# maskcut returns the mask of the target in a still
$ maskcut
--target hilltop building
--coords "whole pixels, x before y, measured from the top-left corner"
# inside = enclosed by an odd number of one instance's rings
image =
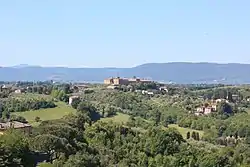
[[[127,85],[133,83],[149,83],[153,81],[147,80],[136,78],[123,78],[117,77],[115,78],[109,78],[104,80],[104,84],[109,85]]]

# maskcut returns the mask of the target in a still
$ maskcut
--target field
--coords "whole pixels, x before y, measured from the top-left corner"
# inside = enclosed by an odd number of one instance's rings
[[[66,115],[70,113],[75,113],[75,110],[66,104],[62,102],[58,102],[56,108],[52,108],[37,110],[34,111],[18,112],[13,113],[14,115],[23,116],[29,123],[30,124],[34,126],[38,125],[39,123],[38,124],[35,120],[36,117],[40,117],[41,121],[50,120],[59,119]]]
[[[51,108],[38,110],[34,111],[18,112],[12,113],[12,114],[20,116],[23,116],[32,126],[36,126],[40,124],[34,120],[36,117],[40,117],[41,121],[59,119],[68,114],[77,112],[73,109],[73,108],[62,102],[58,102],[56,108]],[[106,118],[101,118],[101,121],[103,121],[107,122],[112,121],[116,123],[126,123],[128,120],[130,116],[126,114],[118,113],[115,116]],[[204,132],[202,131],[193,130],[193,129],[179,127],[179,126],[175,124],[172,124],[168,126],[172,128],[176,128],[181,134],[185,139],[186,137],[187,132],[188,132],[192,133],[193,131],[198,132],[199,132],[201,138]]]
[[[128,121],[129,117],[129,115],[120,113],[116,113],[118,114],[112,117],[104,118],[101,119],[101,121],[103,121],[107,122],[112,121],[116,123],[126,123]]]
[[[250,109],[248,107],[247,113],[250,114]]]
[[[129,117],[129,115],[120,113],[118,113],[118,114],[112,117],[106,118],[102,118],[101,121],[106,121],[104,122],[112,121],[116,123],[126,123],[128,121]],[[190,132],[192,134],[193,131],[198,132],[199,132],[200,137],[202,137],[204,133],[203,131],[195,130],[188,128],[179,127],[177,124],[172,124],[167,126],[171,128],[176,128],[180,133],[183,137],[185,140],[186,138],[187,131],[188,132]]]
[[[14,93],[9,96],[17,99],[42,99],[40,98],[44,99],[51,100],[54,98],[48,95],[38,94],[27,93],[25,94],[16,94]]]
[[[199,132],[200,137],[202,137],[204,133],[203,131],[193,130],[194,129],[179,127],[179,126],[175,124],[170,124],[172,125],[168,125],[168,127],[175,128],[180,132],[184,139],[186,139],[186,135],[188,131],[189,132],[192,134],[193,131],[198,132]]]

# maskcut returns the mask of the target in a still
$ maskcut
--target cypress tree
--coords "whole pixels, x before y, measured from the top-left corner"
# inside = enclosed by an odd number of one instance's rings
[[[190,132],[187,132],[187,134],[186,138],[189,139],[190,139]]]
[[[196,132],[194,130],[192,133],[192,137],[195,141],[196,139]]]
[[[199,141],[200,139],[199,132],[196,132],[196,140]]]

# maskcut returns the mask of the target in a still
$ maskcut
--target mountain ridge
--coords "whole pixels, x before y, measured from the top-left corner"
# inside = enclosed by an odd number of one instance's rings
[[[79,81],[91,82],[95,81],[98,82],[102,82],[105,78],[118,76],[123,77],[130,77],[135,76],[143,78],[151,78],[152,80],[159,81],[181,83],[210,83],[219,82],[217,83],[241,84],[250,83],[250,78],[248,78],[248,74],[250,71],[250,64],[232,63],[223,64],[217,63],[212,63],[202,62],[198,63],[184,62],[172,62],[168,63],[148,63],[129,68],[110,67],[100,68],[81,68],[59,67],[48,67],[25,65],[18,66],[18,68],[12,67],[4,67],[0,68],[0,81],[41,81],[54,79],[64,81],[70,81],[81,82]]]
[[[164,63],[146,63],[130,67],[122,67],[123,68],[125,69],[130,68],[135,68],[140,66],[151,65],[159,65],[176,64],[206,64],[223,65],[250,65],[250,63],[225,63],[207,62],[168,62]],[[17,64],[19,65],[7,66],[0,66],[0,67],[9,68],[17,68],[15,67],[22,68],[32,67],[47,68],[64,68],[81,69],[86,69],[84,68],[91,69],[109,69],[116,69],[121,67],[77,67],[57,66],[43,66],[39,65],[21,64]]]

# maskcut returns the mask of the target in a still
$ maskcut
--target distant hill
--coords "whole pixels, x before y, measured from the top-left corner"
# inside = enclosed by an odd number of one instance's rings
[[[47,67],[33,66],[25,65],[21,65],[17,67],[4,67],[0,68],[0,81],[15,81],[19,80],[28,81],[38,81],[51,80],[74,81],[99,82],[103,82],[104,78],[120,75],[118,76],[123,77],[131,77],[136,76],[142,78],[149,78],[153,80],[165,82],[186,83],[226,83],[235,84],[250,83],[250,79],[249,75],[250,69],[250,64],[227,64],[205,63],[158,63],[144,64],[136,67],[130,68],[81,68]]]
[[[26,64],[20,64],[18,65],[12,66],[12,68],[20,68],[33,67],[40,67],[38,66],[33,66]]]

